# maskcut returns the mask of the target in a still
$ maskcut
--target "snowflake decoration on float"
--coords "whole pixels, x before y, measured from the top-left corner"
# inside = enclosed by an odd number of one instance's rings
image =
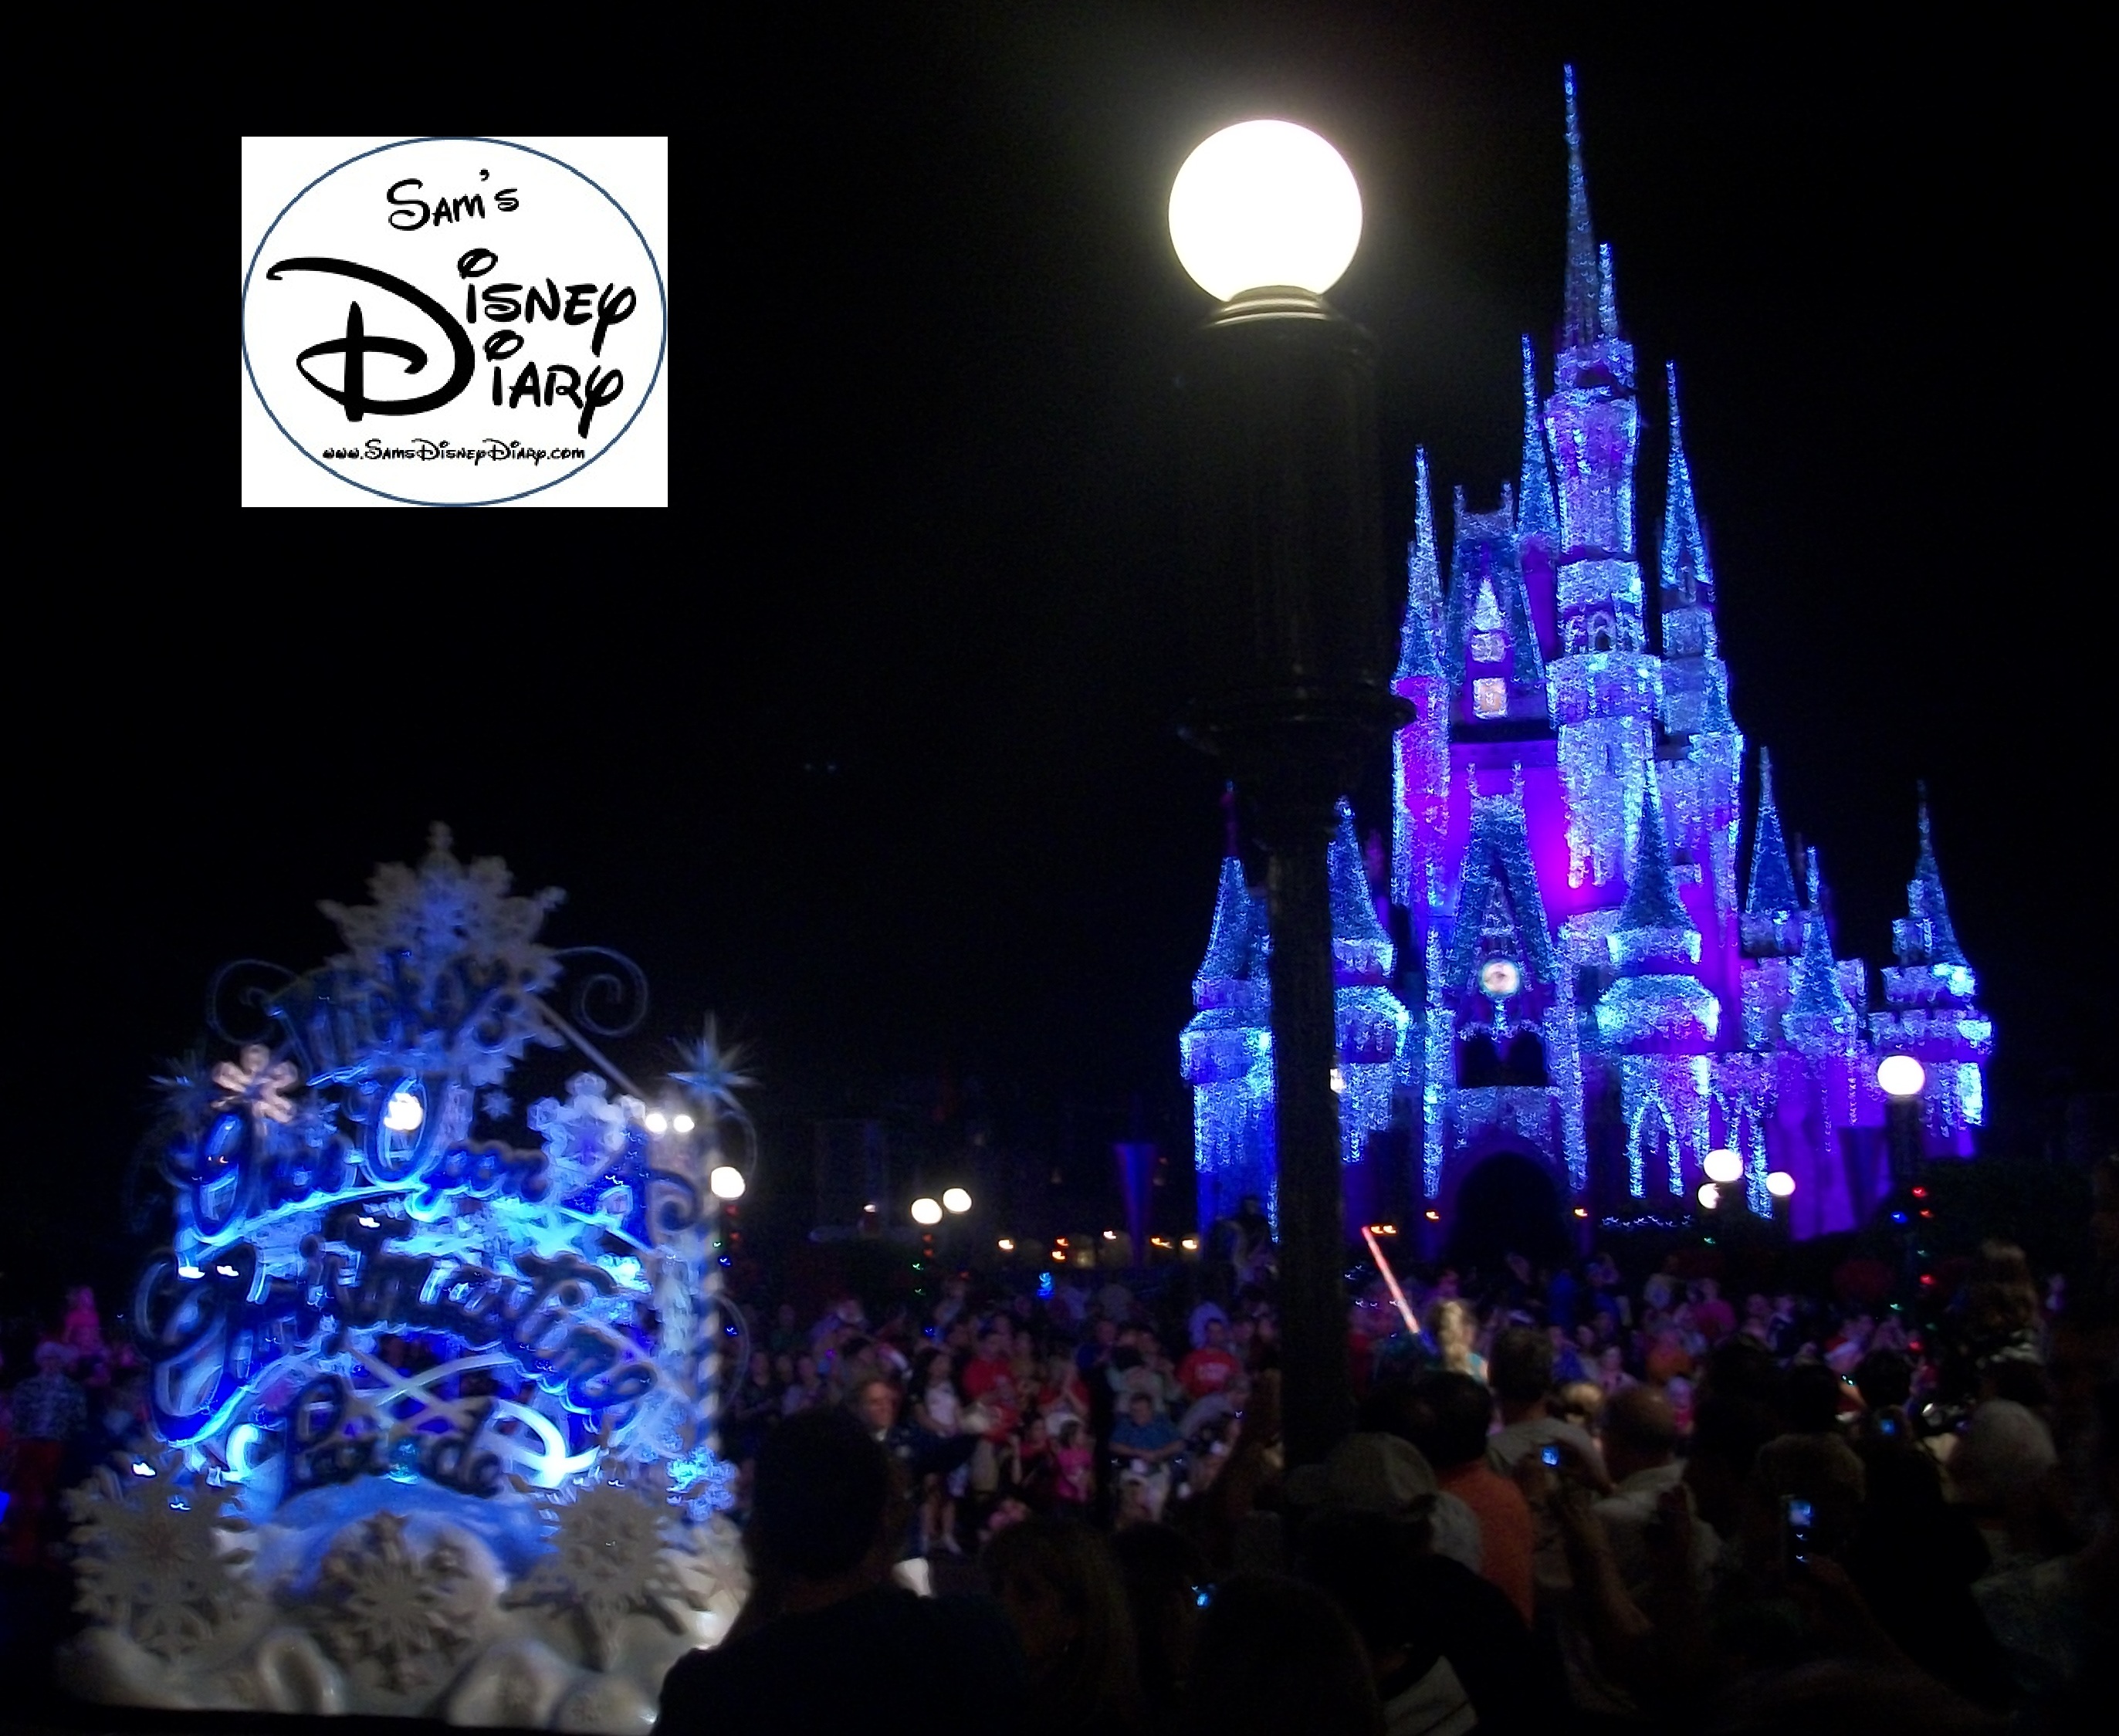
[[[381,864],[368,882],[373,903],[353,907],[324,900],[318,906],[339,929],[347,950],[331,961],[336,970],[372,984],[393,1014],[390,1060],[408,1070],[457,1074],[473,1087],[498,1085],[530,1045],[557,1046],[561,1039],[542,1018],[536,1000],[560,975],[557,954],[536,938],[546,916],[564,896],[552,887],[529,897],[512,894],[512,876],[498,857],[479,858],[466,866],[454,856],[449,829],[438,823],[431,831],[429,852],[415,870],[403,863]]]
[[[253,1044],[243,1046],[236,1062],[221,1062],[212,1069],[211,1081],[225,1095],[212,1105],[216,1109],[246,1109],[253,1116],[291,1126],[297,1109],[288,1094],[299,1083],[299,1072],[291,1062],[272,1060],[270,1050],[264,1044]]]
[[[685,1582],[665,1544],[662,1514],[638,1492],[620,1484],[604,1480],[580,1488],[571,1500],[538,1491],[540,1514],[552,1529],[551,1548],[503,1596],[504,1608],[539,1602],[556,1606],[571,1614],[592,1669],[608,1670],[615,1658],[617,1635],[627,1614],[651,1614],[673,1632],[684,1631],[679,1608],[704,1609],[701,1594]]]
[[[144,1649],[166,1660],[179,1657],[206,1642],[250,1595],[239,1571],[253,1556],[250,1549],[225,1547],[222,1535],[250,1530],[249,1521],[225,1510],[234,1492],[196,1484],[180,1488],[174,1482],[175,1456],[165,1454],[160,1461],[128,1460],[123,1472],[105,1466],[62,1498],[79,1553],[75,1569],[80,1588],[76,1609],[125,1634]]]
[[[714,1513],[730,1510],[736,1503],[737,1466],[732,1462],[719,1457],[703,1446],[693,1453],[670,1460],[668,1467],[670,1503],[683,1507],[688,1518],[694,1524],[706,1524]]]
[[[406,1538],[406,1516],[383,1511],[359,1525],[357,1541],[336,1543],[318,1570],[318,1632],[326,1648],[341,1664],[373,1660],[391,1688],[401,1693],[429,1683],[470,1644],[477,1616],[461,1596],[470,1576],[463,1553],[451,1544],[440,1543],[422,1553]]]

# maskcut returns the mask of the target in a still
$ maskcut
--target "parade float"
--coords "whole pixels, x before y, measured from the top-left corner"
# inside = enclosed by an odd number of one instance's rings
[[[343,949],[306,974],[245,962],[224,969],[208,998],[215,1049],[173,1067],[164,1079],[160,1166],[174,1193],[174,1231],[139,1278],[130,1320],[149,1370],[152,1438],[67,1495],[83,1628],[58,1659],[61,1683],[86,1700],[153,1707],[423,1715],[466,1724],[617,1732],[650,1729],[664,1672],[689,1649],[716,1643],[739,1610],[746,1585],[711,1420],[716,1369],[743,1345],[740,1317],[721,1299],[720,1196],[736,1193],[749,1149],[734,1059],[707,1033],[686,1046],[654,1108],[596,1046],[638,1030],[647,1011],[645,979],[621,955],[540,941],[557,891],[519,896],[498,859],[459,862],[441,827],[424,862],[378,868],[366,905],[323,905]],[[558,1084],[518,1110],[508,1088],[543,1072]]]

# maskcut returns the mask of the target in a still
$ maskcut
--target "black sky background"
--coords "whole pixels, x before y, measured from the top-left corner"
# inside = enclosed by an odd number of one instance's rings
[[[160,1061],[196,1039],[199,993],[216,962],[249,954],[308,966],[332,944],[315,899],[355,900],[374,861],[418,859],[430,820],[569,897],[547,932],[631,953],[658,995],[632,1066],[710,1009],[757,1045],[770,1137],[800,1148],[804,1117],[916,1103],[941,1075],[977,1083],[1027,1168],[1064,1153],[1093,1170],[1131,1107],[1177,1149],[1189,1139],[1174,1046],[1205,934],[1222,835],[1215,766],[1180,743],[1170,361],[1206,303],[1168,250],[1163,201],[1188,149],[1220,124],[1273,113],[1318,127],[1348,157],[1367,208],[1362,249],[1333,299],[1378,337],[1392,540],[1404,542],[1413,443],[1428,447],[1444,535],[1453,484],[1488,508],[1518,466],[1518,333],[1549,363],[1560,300],[1565,190],[1560,69],[1578,67],[1592,200],[1644,383],[1640,541],[1649,560],[1662,507],[1662,361],[1676,355],[1740,725],[1774,752],[1785,822],[1821,848],[1843,951],[1883,962],[1915,850],[1913,781],[1928,779],[1952,912],[1996,1019],[2002,1136],[2027,1146],[2057,1088],[2112,1088],[2109,1039],[2091,1015],[2115,962],[2098,844],[2110,787],[2108,544],[2084,422],[2110,297],[2087,262],[2102,247],[2079,49],[2060,39],[1853,35],[1805,19],[1684,29],[1468,6],[942,7],[800,16],[726,44],[704,131],[678,140],[689,439],[666,549],[563,567],[502,547],[485,573],[428,574],[416,553],[360,579],[269,572],[191,590],[43,711],[20,748],[53,835],[35,939],[57,959],[38,991],[50,1133],[8,1231],[11,1307],[40,1306],[56,1266],[129,1260],[114,1206]],[[1381,755],[1358,805],[1384,822]]]

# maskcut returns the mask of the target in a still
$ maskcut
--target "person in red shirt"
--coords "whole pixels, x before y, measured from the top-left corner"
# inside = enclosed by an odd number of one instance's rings
[[[1194,1402],[1220,1391],[1232,1377],[1244,1371],[1242,1361],[1228,1348],[1228,1328],[1224,1320],[1210,1317],[1204,1322],[1204,1341],[1185,1355],[1176,1371],[1179,1383]]]
[[[1533,1522],[1527,1499],[1514,1481],[1493,1471],[1487,1463],[1488,1433],[1492,1415],[1492,1395],[1483,1383],[1468,1374],[1435,1370],[1417,1382],[1402,1412],[1413,1444],[1429,1459],[1441,1490],[1463,1501],[1478,1521],[1482,1558],[1481,1576],[1506,1595],[1528,1626],[1533,1622]]]
[[[1013,1377],[1008,1334],[998,1326],[983,1331],[978,1340],[978,1354],[965,1364],[958,1385],[967,1400],[978,1401],[999,1382]]]

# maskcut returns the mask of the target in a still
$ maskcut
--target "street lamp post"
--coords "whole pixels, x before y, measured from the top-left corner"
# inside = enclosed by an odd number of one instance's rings
[[[1225,758],[1250,803],[1267,861],[1286,1452],[1291,1464],[1319,1461],[1352,1422],[1347,1361],[1338,1106],[1329,1081],[1335,1058],[1334,991],[1326,861],[1338,803],[1367,752],[1407,713],[1389,685],[1393,666],[1389,581],[1383,555],[1371,339],[1322,299],[1350,262],[1360,231],[1360,197],[1343,160],[1317,136],[1282,122],[1253,122],[1215,134],[1189,158],[1171,190],[1171,238],[1188,272],[1221,303],[1191,336],[1180,372],[1194,740]]]
[[[1921,1097],[1926,1084],[1926,1071],[1917,1057],[1900,1053],[1884,1056],[1876,1067],[1876,1081],[1885,1099],[1886,1127],[1894,1188],[1908,1188],[1918,1180],[1921,1150]]]

